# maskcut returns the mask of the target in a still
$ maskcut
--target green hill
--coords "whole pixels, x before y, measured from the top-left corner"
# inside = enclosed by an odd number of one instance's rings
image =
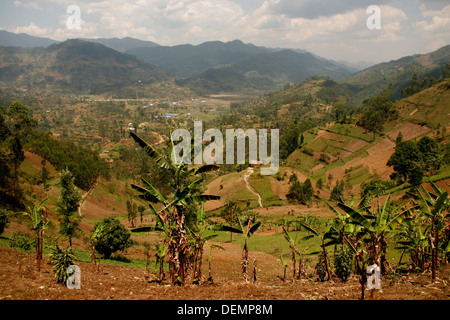
[[[430,78],[439,79],[442,77],[442,71],[447,63],[450,61],[450,44],[430,53],[414,55],[395,60],[388,62],[378,64],[348,77],[340,81],[343,84],[347,85],[350,89],[356,93],[357,100],[361,101],[368,97],[373,96],[379,93],[381,89],[386,88],[391,82],[393,85],[393,95],[395,99],[401,98],[401,90],[410,85],[413,74],[416,73],[420,82],[425,78],[432,79]]]
[[[11,47],[0,47],[0,88],[5,89],[15,89],[26,90],[35,89],[69,93],[101,93],[119,87],[139,83],[146,84],[165,80],[169,78],[166,73],[146,63],[140,61],[131,55],[121,53],[100,44],[77,40],[70,40],[60,43],[54,44],[46,48],[34,48],[30,49]]]

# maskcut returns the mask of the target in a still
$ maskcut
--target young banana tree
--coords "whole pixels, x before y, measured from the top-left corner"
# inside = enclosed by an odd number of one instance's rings
[[[135,134],[131,132],[132,137],[159,166],[167,171],[173,180],[174,190],[172,193],[166,196],[161,193],[145,178],[141,178],[142,186],[132,184],[131,186],[140,193],[139,197],[152,203],[160,205],[162,207],[157,213],[165,224],[169,226],[169,241],[167,246],[172,283],[184,285],[186,277],[187,267],[189,263],[189,257],[191,249],[187,240],[186,211],[187,206],[204,202],[211,200],[217,200],[221,198],[217,196],[200,194],[199,188],[204,179],[199,175],[214,170],[218,167],[214,165],[202,165],[192,168],[182,162],[177,164],[164,158],[157,150]]]
[[[31,228],[35,233],[35,242],[36,256],[37,268],[39,272],[41,268],[41,263],[43,256],[44,230],[45,231],[49,224],[49,220],[47,216],[47,207],[44,205],[48,198],[46,198],[38,204],[34,206],[28,206],[28,210],[22,213],[26,216],[31,220],[32,224]]]
[[[438,262],[440,242],[442,238],[441,235],[446,228],[448,228],[449,223],[448,219],[449,219],[448,209],[449,197],[448,192],[445,192],[439,189],[435,184],[431,183],[432,188],[437,193],[429,193],[422,185],[416,190],[417,196],[415,197],[418,201],[422,212],[427,221],[430,228],[429,242],[430,244],[432,256],[432,282],[434,282],[436,278],[436,273],[438,265]],[[450,251],[449,243],[443,245],[446,252]]]
[[[163,216],[156,212],[155,208],[149,203],[149,207],[151,214],[155,215],[155,220],[156,222],[154,226],[140,227],[129,230],[134,233],[139,232],[159,232],[164,235],[164,239],[160,245],[156,245],[156,255],[155,253],[156,261],[156,265],[160,264],[159,265],[159,270],[158,281],[161,282],[165,279],[164,266],[164,259],[166,255],[167,244],[170,242],[170,238],[171,234],[170,227],[164,223]]]
[[[202,274],[202,268],[203,258],[204,246],[207,241],[212,239],[218,236],[218,234],[204,235],[203,234],[207,229],[205,215],[204,204],[202,203],[200,208],[197,213],[197,230],[187,229],[191,234],[194,241],[193,264],[193,275],[194,283],[198,284],[201,280]]]
[[[166,253],[166,246],[165,242],[164,242],[159,245],[156,245],[156,251],[155,255],[156,259],[155,264],[158,266],[159,263],[159,270],[158,281],[161,282],[163,281],[165,277],[164,268],[164,260]]]
[[[208,274],[208,278],[207,282],[212,283],[213,283],[212,272],[212,262],[211,264],[212,258],[212,250],[215,249],[226,250],[221,246],[213,244],[211,244],[210,247],[209,256],[207,260],[208,264],[209,271]]]
[[[429,234],[430,228],[424,224],[422,220],[418,214],[415,218],[405,219],[402,224],[399,232],[397,236],[400,240],[397,241],[396,249],[403,250],[403,252],[409,253],[413,270],[418,271],[424,271],[426,263],[428,252],[427,252],[430,236]]]
[[[280,261],[283,268],[283,276],[282,280],[285,281],[286,277],[286,273],[287,267],[288,266],[284,259],[282,254],[280,254]]]
[[[326,269],[328,280],[331,280],[331,271],[329,266],[328,255],[326,248],[327,247],[336,243],[336,238],[332,237],[329,231],[329,227],[327,227],[325,231],[321,233],[310,227],[305,224],[301,225],[310,232],[312,233],[312,235],[317,237],[320,239],[321,243],[322,254],[326,268]]]
[[[296,255],[300,256],[299,257],[299,262],[298,260],[299,265],[298,268],[297,279],[300,279],[304,273],[303,268],[303,257],[306,255],[313,255],[319,253],[317,252],[308,252],[310,248],[306,248],[308,249],[302,251],[298,246],[300,243],[297,244],[296,241],[283,226],[282,228],[283,230],[284,236],[288,243],[291,250],[291,257],[293,268],[293,281],[296,277]],[[313,235],[308,235],[306,236],[301,238],[299,242],[308,240],[309,239],[315,236]]]
[[[248,276],[248,265],[249,261],[248,248],[248,241],[251,236],[255,233],[262,223],[260,222],[253,224],[253,217],[250,217],[246,222],[242,222],[242,221],[238,216],[239,229],[229,226],[222,226],[222,230],[240,234],[242,234],[244,238],[244,242],[242,256],[242,272],[245,283],[249,281]]]

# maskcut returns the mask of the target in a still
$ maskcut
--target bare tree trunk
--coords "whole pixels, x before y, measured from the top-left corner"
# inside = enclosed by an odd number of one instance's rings
[[[36,257],[37,269],[39,273],[41,268],[40,253],[40,231],[36,231],[36,244],[35,248],[36,252]]]
[[[331,271],[329,265],[328,259],[327,252],[324,246],[322,247],[323,249],[323,254],[326,267],[328,278],[328,280],[331,280]]]
[[[254,259],[253,265],[254,263],[253,274],[253,283],[256,284],[257,280],[257,266],[256,259]]]
[[[296,273],[296,267],[295,250],[293,249],[291,249],[291,255],[293,266],[293,274],[292,278],[294,282],[295,279]]]
[[[188,264],[189,246],[186,237],[185,220],[185,216],[180,208],[175,208],[172,214],[176,222],[176,226],[170,241],[169,244],[169,258],[172,262],[173,269],[171,271],[172,281],[173,285],[179,281],[180,286],[185,284],[186,274]]]
[[[242,263],[243,277],[245,282],[248,282],[248,259],[249,261],[248,253],[247,240],[245,240],[242,256]]]
[[[437,267],[438,263],[438,247],[439,237],[438,233],[434,230],[432,232],[433,236],[431,240],[432,244],[432,282],[435,282],[436,278]]]
[[[159,262],[160,266],[159,271],[159,280],[160,282],[164,280],[165,279],[164,264],[164,258],[160,258]]]
[[[196,277],[197,278],[198,278],[200,282],[200,280],[202,276],[202,272],[203,254],[203,245],[200,245],[199,252],[198,269]]]
[[[208,279],[207,281],[211,283],[213,283],[212,272],[211,259],[209,259],[209,268],[208,275]]]
[[[300,255],[299,262],[298,271],[297,278],[298,280],[302,278],[303,270],[303,263],[302,258]]]

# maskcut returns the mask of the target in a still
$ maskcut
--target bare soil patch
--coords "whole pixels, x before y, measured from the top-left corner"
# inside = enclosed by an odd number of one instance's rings
[[[355,275],[344,283],[338,280],[319,282],[313,279],[291,280],[291,271],[289,266],[286,281],[281,281],[282,271],[276,258],[268,254],[251,252],[250,277],[253,273],[253,258],[257,258],[257,283],[245,283],[241,277],[240,254],[241,247],[231,244],[221,244],[226,246],[226,252],[213,252],[212,268],[213,284],[177,286],[171,286],[167,283],[157,283],[153,281],[155,275],[148,274],[146,270],[128,267],[104,265],[99,272],[93,271],[89,263],[77,263],[81,270],[81,290],[71,290],[56,281],[51,271],[51,265],[45,259],[41,272],[37,272],[33,255],[21,253],[12,249],[0,248],[0,300],[146,300],[306,300],[357,300],[360,296],[360,286]],[[379,300],[448,300],[450,295],[448,284],[450,266],[445,266],[439,270],[437,281],[432,285],[429,275],[414,274],[400,277],[392,283],[385,279],[381,292],[377,295]],[[207,265],[204,264],[204,275],[207,275]]]

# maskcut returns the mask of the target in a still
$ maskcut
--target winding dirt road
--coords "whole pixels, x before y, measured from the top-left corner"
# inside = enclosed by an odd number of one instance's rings
[[[258,202],[260,207],[263,208],[262,201],[262,199],[259,193],[254,190],[250,185],[249,180],[250,175],[254,172],[254,169],[251,167],[250,166],[247,170],[247,172],[244,176],[244,180],[246,184],[246,187],[254,194],[258,197]]]

